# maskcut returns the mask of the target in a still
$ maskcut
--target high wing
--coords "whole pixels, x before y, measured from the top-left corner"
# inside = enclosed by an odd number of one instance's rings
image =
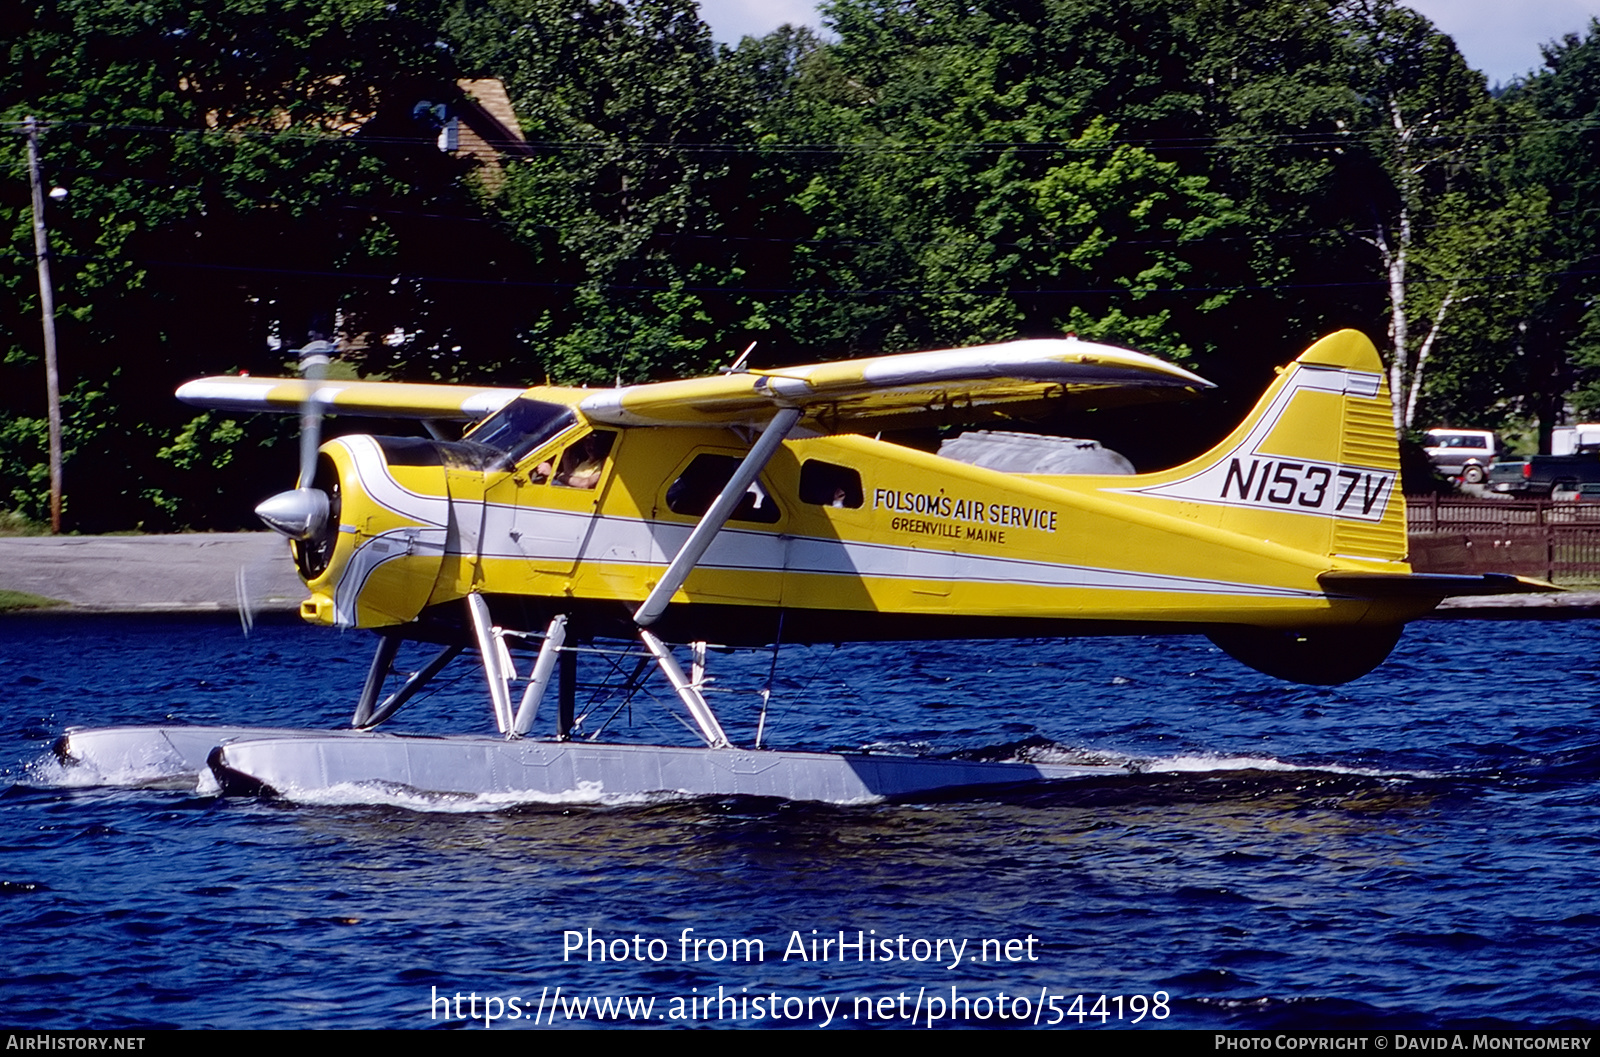
[[[477,421],[495,412],[524,391],[519,389],[437,384],[288,379],[241,376],[212,376],[185,383],[175,393],[181,401],[199,406],[228,411],[297,413],[303,410],[309,397],[329,413],[373,417]]]
[[[1072,338],[1026,340],[955,350],[928,351],[596,390],[549,386],[526,390],[435,384],[323,381],[235,376],[207,377],[183,385],[176,394],[187,403],[221,410],[302,412],[309,396],[328,413],[393,418],[475,421],[489,416],[519,395],[576,406],[589,420],[616,426],[763,426],[783,407],[801,411],[797,436],[917,426],[926,422],[1034,415],[1065,407],[1092,407],[1189,396],[1213,386],[1198,375],[1145,354]]]
[[[956,417],[1035,414],[1064,406],[1090,406],[1191,395],[1213,385],[1195,374],[1145,354],[1070,338],[1025,340],[963,349],[899,354],[705,378],[628,386],[588,394],[578,406],[589,419],[610,424],[667,426],[760,425],[770,420],[776,407],[801,409],[803,430],[815,433],[851,432],[869,428],[901,427]]]

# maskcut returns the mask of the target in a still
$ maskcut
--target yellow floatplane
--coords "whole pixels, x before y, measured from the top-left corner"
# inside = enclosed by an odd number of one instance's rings
[[[1104,772],[1104,768],[759,750],[734,748],[703,693],[705,645],[1201,631],[1237,660],[1282,679],[1330,685],[1365,675],[1389,654],[1405,625],[1451,595],[1549,588],[1516,578],[1417,575],[1408,567],[1405,513],[1385,375],[1371,342],[1354,330],[1324,337],[1283,370],[1244,421],[1209,452],[1174,468],[1144,474],[1094,442],[984,427],[950,438],[936,454],[877,439],[883,432],[935,425],[1003,426],[1057,411],[1193,395],[1211,386],[1192,372],[1140,353],[1068,337],[898,355],[596,390],[548,385],[521,390],[323,379],[326,345],[304,350],[302,379],[211,377],[185,384],[177,396],[203,408],[304,414],[300,486],[265,501],[257,512],[287,538],[310,594],[300,613],[310,623],[375,631],[376,653],[349,732],[180,731],[184,767],[201,751],[226,788],[281,791],[371,780],[443,792],[675,791],[836,800]],[[661,669],[706,745],[699,748],[591,744],[574,736],[572,690],[579,647],[598,640],[630,640]],[[409,739],[368,733],[465,649],[477,651],[500,737]],[[321,414],[417,418],[432,438],[347,436],[316,444]],[[60,748],[66,757],[150,753],[130,730],[72,733]],[[438,643],[439,653],[384,700],[379,699],[402,640]],[[526,737],[556,669],[560,698],[553,741]],[[695,662],[686,676],[668,642],[687,644]]]

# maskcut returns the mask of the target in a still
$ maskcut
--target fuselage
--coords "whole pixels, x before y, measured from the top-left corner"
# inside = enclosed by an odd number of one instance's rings
[[[1289,473],[1236,457],[1231,476],[1178,471],[1143,475],[1030,475],[996,471],[863,436],[837,434],[785,442],[674,598],[661,624],[665,634],[730,642],[843,640],[1124,631],[1216,624],[1292,627],[1398,623],[1431,606],[1408,600],[1339,597],[1320,586],[1316,576],[1331,569],[1404,570],[1404,512],[1389,469],[1365,470],[1345,497],[1350,513],[1364,512],[1371,539],[1330,558],[1334,519],[1305,508],[1320,489],[1331,506],[1344,481],[1285,459]],[[597,631],[625,625],[748,449],[748,438],[733,429],[608,426],[587,421],[577,407],[582,390],[530,389],[522,399],[525,431],[492,418],[457,443],[351,436],[324,444],[324,473],[336,474],[339,513],[330,528],[326,566],[310,575],[306,616],[321,623],[373,627],[459,623],[460,599],[474,591],[491,599],[500,618],[532,628],[556,612],[580,615]],[[1183,488],[1208,487],[1246,503],[1184,499]],[[1238,530],[1252,525],[1251,495],[1263,519],[1289,526],[1271,534]]]

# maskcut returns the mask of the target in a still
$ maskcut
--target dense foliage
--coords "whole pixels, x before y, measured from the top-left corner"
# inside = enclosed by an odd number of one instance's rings
[[[183,378],[229,370],[278,373],[308,332],[338,332],[355,370],[394,378],[607,383],[709,371],[754,341],[759,365],[1075,331],[1182,360],[1222,384],[1227,397],[1162,417],[1162,432],[1104,422],[1173,456],[1178,424],[1200,445],[1252,400],[1275,366],[1327,330],[1355,325],[1375,337],[1391,365],[1397,430],[1433,425],[1547,428],[1572,407],[1600,409],[1600,310],[1595,310],[1600,128],[1600,24],[1548,47],[1545,67],[1496,97],[1427,20],[1390,0],[840,0],[824,7],[832,39],[792,29],[717,48],[690,0],[24,0],[0,69],[5,178],[0,184],[0,229],[9,234],[0,303],[0,506],[37,517],[45,504],[43,369],[21,118],[38,117],[46,179],[69,193],[49,206],[66,402],[68,525],[81,530],[247,526],[249,504],[292,475],[291,425],[193,413],[169,395]],[[438,149],[439,123],[463,109],[469,79],[503,82],[527,143],[494,159]]]

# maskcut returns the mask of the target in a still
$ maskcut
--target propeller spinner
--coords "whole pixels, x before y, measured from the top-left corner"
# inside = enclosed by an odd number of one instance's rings
[[[260,503],[255,509],[257,516],[269,527],[292,540],[304,542],[318,536],[327,524],[329,512],[329,497],[323,490],[306,487],[279,493]]]

